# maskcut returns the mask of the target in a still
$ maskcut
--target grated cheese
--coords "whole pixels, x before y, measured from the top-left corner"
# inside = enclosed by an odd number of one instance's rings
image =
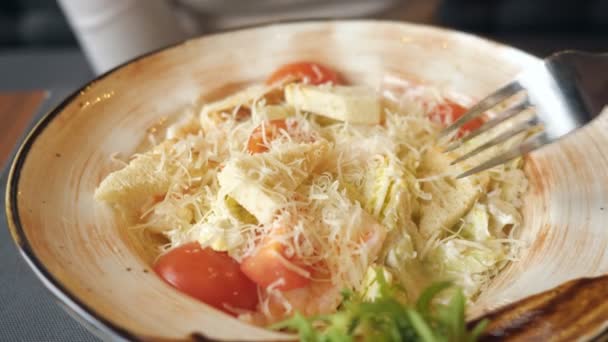
[[[468,297],[475,298],[508,261],[515,261],[524,244],[517,239],[522,220],[520,210],[527,183],[520,160],[484,172],[483,181],[471,181],[466,205],[453,202],[457,197],[455,175],[460,171],[444,166],[450,162],[433,157],[441,125],[430,119],[429,113],[445,100],[439,89],[414,84],[396,77],[386,77],[379,95],[370,94],[370,98],[381,99],[382,121],[355,120],[366,124],[325,119],[306,110],[307,106],[296,106],[286,101],[283,91],[288,80],[268,86],[256,85],[216,102],[203,105],[197,121],[189,111],[167,130],[166,139],[149,152],[138,154],[123,168],[105,179],[96,192],[113,194],[99,198],[133,214],[133,230],[144,240],[147,234],[161,234],[169,240],[161,249],[166,250],[193,241],[218,251],[225,251],[238,262],[256,255],[263,242],[270,240],[284,247],[274,256],[285,268],[311,280],[310,288],[283,292],[277,289],[286,281],[282,277],[266,288],[257,290],[260,300],[259,313],[270,322],[296,310],[313,314],[335,311],[340,301],[339,290],[345,288],[364,292],[366,275],[372,265],[379,265],[414,298],[423,285],[435,280],[450,279],[463,286]],[[266,153],[251,154],[247,149],[249,137],[259,126]],[[265,121],[286,120],[287,129],[281,129],[278,137],[267,136]],[[449,220],[433,221],[428,218],[451,206],[456,210]],[[329,92],[333,87],[305,85],[311,94]],[[234,308],[229,308],[244,318],[258,320]],[[452,113],[448,110],[441,115],[452,121]],[[434,229],[428,229],[428,223],[440,222]],[[139,185],[138,180],[145,179],[147,188]],[[332,117],[348,117],[343,112]],[[155,192],[145,191],[154,185]]]

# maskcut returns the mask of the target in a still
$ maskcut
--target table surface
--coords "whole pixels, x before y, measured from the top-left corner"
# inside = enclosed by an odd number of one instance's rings
[[[69,93],[70,89],[57,89],[53,91],[39,91],[0,92],[0,130],[0,273],[0,341],[60,341],[64,342],[75,341],[99,341],[76,321],[71,318],[55,301],[54,297],[44,287],[21,257],[5,225],[4,198],[9,163],[5,163],[13,154],[17,143],[34,121]]]

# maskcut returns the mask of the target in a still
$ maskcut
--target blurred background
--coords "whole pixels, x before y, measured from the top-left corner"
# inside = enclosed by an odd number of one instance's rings
[[[110,39],[113,49],[107,47],[108,42],[92,44],[91,30],[102,25],[120,27],[118,17],[130,11],[145,16],[145,12],[137,8],[160,0],[89,1],[75,0],[1,0],[0,5],[0,88],[19,89],[37,87],[55,87],[70,84],[79,85],[128,55],[151,49],[155,44],[166,45],[171,41],[215,31],[261,23],[308,18],[338,18],[367,17],[400,20],[437,25],[467,31],[518,47],[540,56],[562,49],[573,48],[597,51],[608,50],[608,0],[164,0],[163,9],[153,9],[168,12],[179,24],[180,33],[167,33],[167,25],[146,39],[158,40],[139,46],[122,45],[114,38]],[[98,56],[112,51],[114,60],[105,63],[96,60]]]

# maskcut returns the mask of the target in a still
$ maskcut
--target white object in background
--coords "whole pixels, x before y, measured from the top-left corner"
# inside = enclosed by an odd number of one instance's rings
[[[122,63],[142,54],[184,39],[187,36],[179,24],[170,5],[164,0],[58,0],[68,19],[77,37],[96,73],[102,73]]]
[[[364,17],[377,14],[386,11],[395,6],[404,4],[407,0],[177,0],[176,3],[191,10],[205,15],[214,30],[269,23],[280,21],[299,20],[306,19],[351,18]]]

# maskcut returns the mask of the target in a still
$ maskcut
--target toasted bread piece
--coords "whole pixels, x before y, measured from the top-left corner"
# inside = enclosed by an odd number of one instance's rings
[[[488,174],[482,173],[481,174],[467,177],[463,179],[456,179],[450,176],[442,177],[432,181],[428,181],[423,184],[423,190],[431,194],[433,199],[422,203],[420,209],[421,217],[419,225],[420,232],[422,236],[427,238],[431,236],[441,229],[449,229],[453,226],[471,209],[474,204],[483,193],[489,182]],[[449,166],[454,157],[435,149],[430,149],[424,156],[421,165],[422,177],[427,177],[444,174],[453,171],[458,171],[457,167]]]
[[[220,192],[225,193],[231,197],[256,218],[259,223],[270,223],[278,210],[284,206],[290,199],[284,196],[294,190],[305,180],[324,157],[329,147],[328,142],[323,139],[314,143],[299,144],[295,143],[279,151],[272,150],[268,152],[251,155],[244,154],[231,160],[217,176],[221,187]]]
[[[103,180],[94,193],[95,199],[109,203],[127,209],[139,209],[147,201],[156,196],[161,196],[166,193],[170,185],[170,178],[172,173],[176,171],[176,167],[162,161],[162,156],[171,146],[169,141],[165,141],[148,152],[138,155],[124,168],[111,173]]]
[[[261,98],[269,91],[268,87],[261,85],[255,85],[237,92],[220,100],[206,104],[202,107],[201,116],[207,115],[211,115],[215,113],[229,111],[238,106],[244,106],[248,108],[252,105],[254,101]]]
[[[263,121],[271,120],[284,119],[295,115],[295,109],[287,104],[263,105],[256,103],[254,108],[255,110],[252,115],[252,119],[257,125]]]
[[[381,122],[382,114],[380,97],[376,94],[374,90],[366,87],[356,86],[318,86],[299,84],[290,84],[285,87],[285,99],[288,104],[299,110],[310,112],[336,120],[354,123],[369,124],[377,124]]]

